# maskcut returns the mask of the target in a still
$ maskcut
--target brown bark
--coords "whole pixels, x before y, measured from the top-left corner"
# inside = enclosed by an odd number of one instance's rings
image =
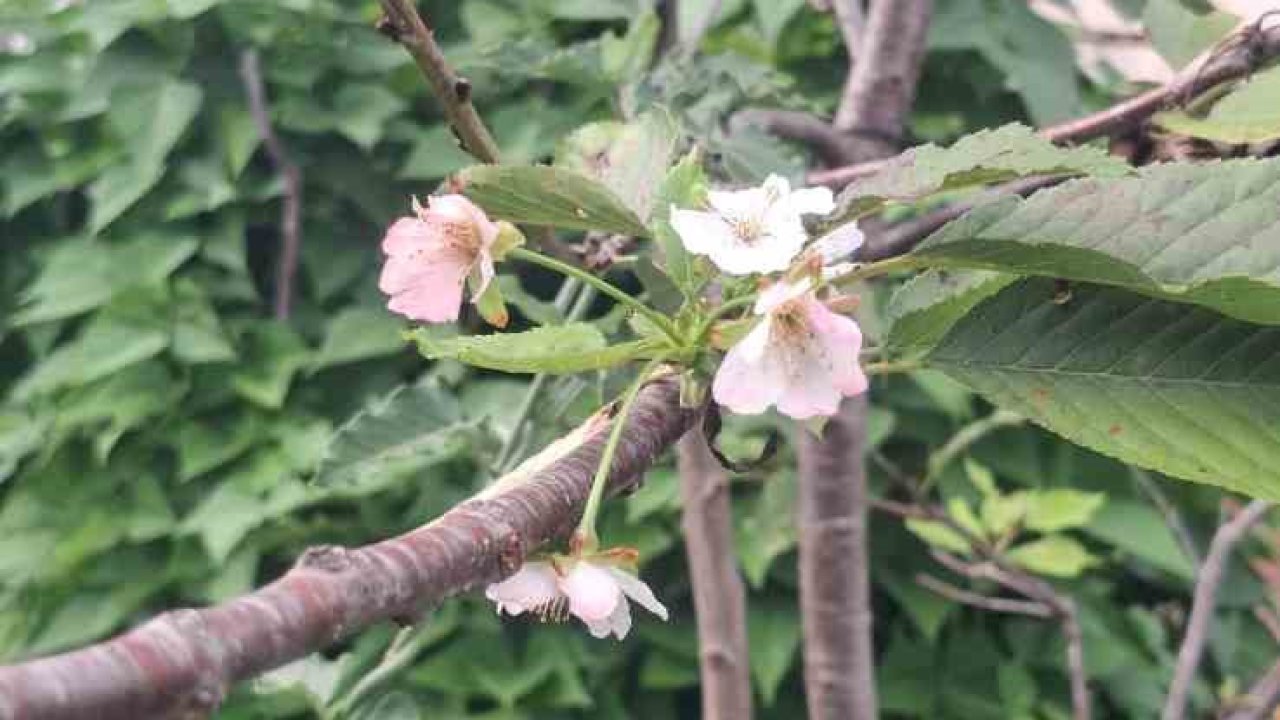
[[[382,620],[412,617],[449,597],[481,587],[513,573],[530,552],[571,532],[582,510],[611,422],[596,422],[574,440],[563,443],[526,477],[510,476],[432,522],[401,536],[360,548],[322,547],[310,549],[284,577],[255,592],[216,607],[169,612],[115,639],[84,649],[0,669],[0,719],[19,720],[181,718],[206,716],[218,706],[232,684],[313,652]],[[650,383],[637,398],[611,467],[610,488],[617,491],[631,483],[690,426],[693,414],[679,407],[677,383],[668,378]]]
[[[694,431],[687,434],[678,445],[679,471],[683,504],[682,522],[698,631],[703,720],[741,720],[752,716],[752,696],[746,626],[745,591],[735,560],[728,476],[711,454],[701,433]]]
[[[866,399],[862,396],[846,401],[838,415],[830,419],[820,439],[802,430],[799,444],[800,488],[797,524],[800,532],[800,576],[805,678],[809,717],[818,720],[875,720],[877,711],[867,541],[867,490],[863,458],[866,439]]]

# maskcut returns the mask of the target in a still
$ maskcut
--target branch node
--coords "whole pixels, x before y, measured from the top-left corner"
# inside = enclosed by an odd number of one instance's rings
[[[460,102],[465,103],[471,101],[472,89],[472,85],[470,81],[463,77],[459,77],[455,80],[453,89],[455,98]]]
[[[316,570],[334,574],[344,572],[352,568],[356,563],[354,555],[349,549],[336,545],[320,545],[307,548],[295,563],[295,568]]]

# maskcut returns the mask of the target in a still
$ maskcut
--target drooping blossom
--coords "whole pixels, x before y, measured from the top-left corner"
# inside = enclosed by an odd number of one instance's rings
[[[827,214],[835,208],[832,192],[823,187],[792,190],[786,178],[771,174],[762,186],[738,191],[712,191],[708,193],[708,211],[671,208],[670,222],[686,248],[693,253],[705,255],[722,271],[736,276],[785,270],[800,251],[807,239],[801,216],[805,214]]]
[[[444,195],[429,198],[425,209],[414,200],[414,217],[401,217],[388,230],[382,242],[382,250],[388,256],[379,280],[379,288],[390,297],[387,308],[414,320],[439,323],[457,320],[462,302],[464,285],[470,278],[473,299],[481,296],[494,276],[493,248],[501,231],[500,224],[491,221],[481,209],[462,195]]]
[[[631,628],[630,599],[665,621],[669,613],[644,582],[632,574],[606,562],[572,557],[562,562],[531,561],[526,563],[516,574],[487,588],[486,597],[495,603],[498,611],[515,616],[528,611],[544,620],[563,620],[570,614],[582,620],[594,637],[603,638],[611,634],[621,641]]]
[[[764,317],[746,336],[729,350],[713,381],[713,397],[721,405],[736,413],[757,414],[774,405],[783,414],[799,419],[835,414],[842,398],[866,392],[868,382],[859,362],[862,338],[858,325],[851,319],[835,313],[815,296],[811,279],[806,277],[794,282],[781,281],[766,289],[757,300],[754,313]]]

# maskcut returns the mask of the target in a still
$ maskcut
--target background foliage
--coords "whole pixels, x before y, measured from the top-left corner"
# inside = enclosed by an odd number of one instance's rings
[[[321,0],[13,0],[0,7],[0,307],[0,390],[0,661],[50,652],[93,641],[166,607],[222,601],[277,575],[307,544],[366,542],[420,525],[491,478],[525,382],[440,361],[424,368],[376,291],[377,242],[386,223],[467,163],[405,53],[372,30],[376,3]],[[978,536],[1009,537],[1017,562],[1055,582],[1080,603],[1088,666],[1102,716],[1144,718],[1157,713],[1176,649],[1194,567],[1153,497],[1171,496],[1201,545],[1221,516],[1220,491],[1163,482],[1008,418],[992,423],[992,408],[935,372],[919,372],[878,382],[872,391],[873,486],[884,491],[899,471],[930,478],[950,511]],[[589,121],[632,116],[659,103],[695,132],[722,180],[750,181],[776,170],[800,177],[805,153],[728,119],[735,110],[759,105],[831,113],[847,66],[833,21],[799,0],[725,0],[693,60],[645,0],[467,0],[424,3],[451,60],[469,80],[509,164],[549,159],[566,134]],[[423,656],[397,683],[355,707],[357,717],[691,717],[697,714],[697,662],[673,468],[659,467],[638,494],[608,508],[606,538],[642,549],[646,577],[673,607],[672,623],[644,620],[623,646],[589,640],[578,628],[500,623],[480,600],[453,601],[433,614]],[[926,544],[965,553],[965,540],[934,524],[876,516],[872,534],[881,705],[888,717],[1057,718],[1068,708],[1059,632],[1052,624],[964,610],[916,585],[915,574],[934,569]],[[1070,118],[1132,91],[1117,76],[1080,71],[1068,35],[1015,0],[939,0],[911,138],[935,142],[1015,120],[1037,125]],[[786,450],[765,468],[734,481],[737,552],[749,585],[751,666],[763,717],[800,717],[792,459]],[[384,628],[241,689],[219,717],[335,717],[327,709],[376,659],[396,629]],[[304,179],[303,253],[294,311],[286,323],[270,318],[282,185],[253,124],[237,65],[244,49],[258,48],[275,126]],[[1257,609],[1280,600],[1240,564],[1225,582],[1208,675],[1192,700],[1204,710],[1252,679],[1276,653]],[[617,389],[609,376],[555,380],[519,448],[538,448]],[[548,275],[528,269],[500,281],[521,322],[555,323],[569,312]],[[1146,9],[1158,47],[1172,58],[1201,49],[1219,35],[1208,32],[1155,1]],[[731,422],[723,443],[731,456],[755,455],[774,421]],[[876,288],[861,319],[873,338],[889,313],[887,288]],[[679,28],[688,28],[717,2],[680,2]],[[377,420],[330,443],[331,435],[361,408]],[[606,332],[621,320],[600,301],[582,308]],[[320,467],[353,481],[316,487],[304,483]],[[1262,559],[1279,550],[1257,542],[1250,552]]]

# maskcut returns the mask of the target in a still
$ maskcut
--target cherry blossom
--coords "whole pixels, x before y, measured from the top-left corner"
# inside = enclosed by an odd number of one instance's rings
[[[851,319],[837,314],[816,298],[810,277],[795,282],[781,281],[769,287],[758,298],[753,312],[764,319],[730,349],[713,381],[713,397],[718,403],[736,413],[756,414],[776,405],[779,412],[797,419],[834,415],[842,398],[866,392],[868,382],[859,362],[862,338],[858,325]]]
[[[390,227],[382,242],[382,248],[387,257],[379,282],[379,288],[390,297],[388,308],[411,319],[429,322],[450,322],[458,318],[462,301],[464,284],[470,279],[473,299],[481,296],[494,276],[494,246],[502,230],[499,223],[492,222],[479,207],[462,195],[444,195],[429,198],[426,209],[414,202],[415,217],[401,217]]]
[[[607,562],[594,559],[568,558],[552,562],[536,561],[527,562],[514,576],[486,588],[486,597],[495,603],[498,611],[515,616],[528,611],[544,620],[563,620],[570,614],[582,620],[594,637],[603,638],[611,634],[621,641],[628,634],[631,624],[630,599],[664,620],[669,619],[667,610],[643,581],[632,574]]]
[[[737,275],[785,270],[800,251],[807,239],[801,216],[805,214],[827,214],[835,208],[832,192],[825,187],[791,190],[787,179],[771,174],[760,187],[737,191],[712,191],[708,193],[708,211],[671,208],[670,223],[689,252],[708,256],[715,265],[726,273]]]

